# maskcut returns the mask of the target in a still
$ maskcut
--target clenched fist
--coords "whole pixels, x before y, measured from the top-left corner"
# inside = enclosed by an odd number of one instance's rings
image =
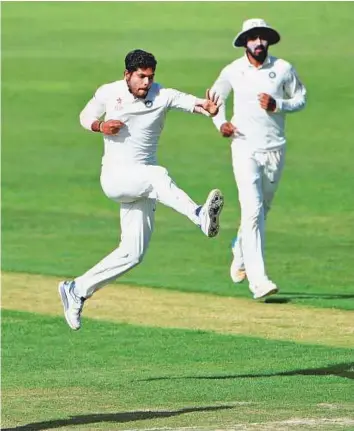
[[[237,130],[235,126],[230,122],[225,122],[227,123],[223,123],[220,128],[220,131],[223,137],[231,137],[235,132]]]
[[[119,120],[109,120],[102,122],[100,125],[100,132],[101,132],[106,135],[114,135],[118,133],[121,128],[125,126],[125,124]]]
[[[258,99],[260,103],[261,108],[265,110],[270,112],[274,112],[276,109],[276,102],[274,98],[268,94],[264,93],[262,93],[258,95]]]

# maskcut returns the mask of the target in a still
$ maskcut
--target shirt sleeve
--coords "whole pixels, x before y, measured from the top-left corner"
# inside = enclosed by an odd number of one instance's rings
[[[183,111],[193,113],[198,100],[195,96],[181,92],[177,90],[173,89],[164,89],[167,95],[167,107],[170,109],[174,109]]]
[[[211,93],[217,93],[219,96],[222,103],[220,107],[219,106],[219,111],[217,115],[212,118],[212,120],[217,129],[220,130],[221,125],[227,122],[225,106],[225,102],[230,93],[232,89],[232,86],[228,76],[228,68],[224,68],[216,80],[211,89]]]
[[[292,66],[287,76],[284,83],[284,93],[286,97],[282,99],[276,99],[276,112],[281,112],[288,113],[295,112],[299,111],[305,107],[306,103],[306,89],[300,80],[294,68]]]
[[[80,124],[86,129],[91,131],[91,126],[93,122],[100,119],[105,113],[106,108],[105,97],[105,90],[104,85],[97,90],[95,94],[92,98],[86,105],[80,114]]]

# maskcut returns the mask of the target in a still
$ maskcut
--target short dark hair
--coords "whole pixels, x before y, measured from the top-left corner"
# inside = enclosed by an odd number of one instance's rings
[[[131,51],[126,55],[125,60],[125,67],[128,72],[133,72],[140,68],[143,69],[152,68],[155,72],[157,62],[153,54],[147,52],[139,49]]]

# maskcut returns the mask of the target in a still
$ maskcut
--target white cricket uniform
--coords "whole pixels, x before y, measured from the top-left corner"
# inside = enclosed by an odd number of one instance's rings
[[[165,168],[157,165],[156,152],[159,138],[164,126],[165,116],[169,109],[176,109],[192,113],[199,98],[171,89],[166,89],[154,82],[144,99],[135,98],[130,92],[125,79],[101,86],[80,114],[80,122],[83,127],[90,130],[93,122],[105,115],[104,120],[121,120],[126,125],[115,135],[104,135],[104,154],[102,160],[101,185],[106,196],[120,204],[121,242],[115,250],[83,275],[75,279],[77,295],[88,298],[98,289],[140,263],[147,249],[154,226],[154,213],[157,200],[186,216],[196,224],[199,220],[195,212],[198,206],[189,196],[175,185]]]
[[[251,290],[256,286],[262,283],[266,277],[264,262],[264,232],[265,218],[270,206],[280,179],[284,163],[286,139],[285,134],[285,114],[301,110],[306,104],[306,89],[299,79],[293,67],[288,62],[269,55],[263,64],[257,68],[250,63],[246,55],[224,67],[212,88],[224,101],[233,90],[233,115],[231,122],[237,129],[231,143],[233,169],[238,191],[241,210],[241,222],[236,241],[233,247],[234,258],[239,262],[239,268],[246,270]],[[261,92],[271,95],[276,101],[276,110],[273,114],[261,108],[258,96]],[[213,118],[213,122],[218,129],[226,122],[225,109],[225,103],[220,107],[218,115]]]

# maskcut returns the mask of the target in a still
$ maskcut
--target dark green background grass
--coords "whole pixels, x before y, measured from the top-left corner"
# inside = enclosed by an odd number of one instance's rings
[[[119,237],[118,208],[102,194],[98,181],[102,148],[101,137],[82,130],[77,115],[98,86],[122,77],[124,56],[129,50],[139,47],[153,52],[158,59],[157,80],[166,85],[202,96],[224,66],[243,53],[232,48],[231,42],[246,17],[262,16],[278,29],[283,41],[271,51],[294,64],[308,89],[309,101],[306,111],[288,118],[288,136],[289,144],[287,167],[268,223],[267,240],[267,258],[269,273],[290,299],[320,306],[352,307],[353,302],[354,196],[353,191],[352,142],[354,57],[350,41],[353,35],[354,7],[352,3],[286,2],[249,3],[245,2],[99,3],[21,3],[2,4],[2,109],[3,257],[4,270],[72,276],[79,275],[115,248]],[[125,283],[160,286],[183,290],[205,291],[223,295],[250,295],[246,288],[235,288],[229,280],[230,244],[235,234],[239,219],[237,196],[231,166],[229,141],[221,138],[209,119],[181,113],[170,113],[161,141],[159,162],[168,168],[174,179],[198,202],[202,202],[210,188],[220,187],[227,198],[220,237],[215,241],[204,238],[188,220],[161,206],[156,213],[157,226],[149,252],[143,265],[121,279]]]

